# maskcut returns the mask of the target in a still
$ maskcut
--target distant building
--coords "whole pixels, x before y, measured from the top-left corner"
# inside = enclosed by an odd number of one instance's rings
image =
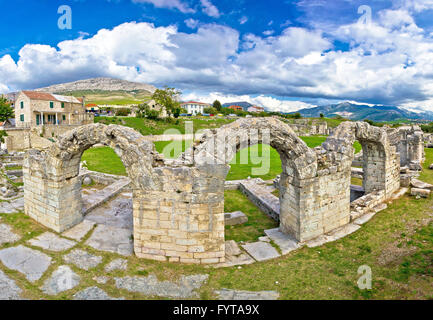
[[[159,112],[160,112],[159,117],[162,118],[166,118],[168,115],[165,107],[159,104],[154,100],[151,100],[145,104],[149,105],[148,106],[150,110],[155,110]]]
[[[262,107],[256,106],[252,106],[248,108],[247,111],[253,113],[259,113],[264,112],[264,108]]]
[[[243,111],[243,108],[240,106],[236,105],[232,105],[227,108],[230,109],[237,111]]]
[[[0,130],[4,130],[6,129],[15,127],[15,118],[11,118],[9,119],[5,120],[7,121],[0,122]]]
[[[28,91],[20,91],[16,97],[15,102],[15,122],[17,128],[32,128],[44,125],[81,125],[93,123],[93,114],[86,113],[83,99],[72,97],[74,96],[65,96],[42,92]]]
[[[86,111],[89,112],[95,112],[100,110],[99,106],[96,104],[86,104]]]
[[[204,112],[204,109],[212,106],[210,104],[192,101],[188,101],[181,104],[181,107],[185,109],[186,109],[188,114],[196,115],[200,113],[201,114],[205,113]]]

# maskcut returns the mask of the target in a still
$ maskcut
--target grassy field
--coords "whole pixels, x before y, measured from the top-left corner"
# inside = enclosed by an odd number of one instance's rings
[[[260,236],[264,236],[264,230],[278,227],[276,221],[267,216],[262,212],[253,204],[248,199],[240,190],[226,190],[224,194],[225,198],[225,205],[224,203],[225,212],[241,211],[246,214],[248,218],[248,222],[244,224],[235,226],[225,226],[225,240],[246,241],[257,241]]]
[[[130,127],[141,133],[143,135],[160,135],[165,133],[170,134],[184,134],[186,129],[184,124],[189,121],[193,121],[193,131],[196,132],[200,130],[218,128],[225,124],[233,122],[233,119],[202,119],[196,118],[190,119],[182,118],[176,119],[174,123],[169,123],[162,121],[155,121],[141,118],[129,117],[95,117],[94,121],[97,123],[112,124],[116,124]]]
[[[126,176],[126,170],[122,162],[113,149],[109,147],[99,147],[95,148],[92,148],[85,151],[82,157],[82,161],[86,161],[88,170],[95,171],[111,174],[121,175]]]

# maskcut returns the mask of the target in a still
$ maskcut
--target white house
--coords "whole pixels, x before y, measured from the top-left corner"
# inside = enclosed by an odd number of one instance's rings
[[[264,112],[264,108],[262,107],[256,106],[252,106],[248,108],[247,111],[253,113],[259,113]]]
[[[186,109],[188,114],[196,115],[200,113],[201,114],[205,113],[204,112],[204,109],[212,106],[210,104],[192,101],[188,101],[181,104],[181,107],[185,109]]]

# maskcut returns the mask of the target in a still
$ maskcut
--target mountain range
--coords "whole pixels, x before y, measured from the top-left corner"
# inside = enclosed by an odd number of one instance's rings
[[[433,112],[427,111],[423,111],[418,113],[394,106],[370,105],[357,104],[349,102],[343,102],[343,103],[321,106],[310,108],[300,109],[293,113],[299,112],[304,117],[318,117],[322,114],[326,117],[342,116],[342,117],[353,120],[363,120],[368,119],[374,121],[392,121],[404,119],[415,120],[433,120]]]
[[[154,93],[157,88],[152,85],[110,78],[105,78],[101,77],[99,78],[95,78],[60,84],[53,85],[43,88],[35,89],[35,91],[39,91],[55,93],[62,93],[78,91],[90,91],[94,90],[101,91],[124,91],[128,92],[139,91],[146,91],[150,95]]]
[[[99,77],[101,78],[95,78],[53,85],[43,88],[35,89],[35,91],[39,91],[65,95],[69,95],[77,97],[85,97],[86,104],[87,103],[102,105],[119,105],[123,106],[134,105],[150,100],[150,98],[157,88],[151,85],[147,84],[117,79]]]

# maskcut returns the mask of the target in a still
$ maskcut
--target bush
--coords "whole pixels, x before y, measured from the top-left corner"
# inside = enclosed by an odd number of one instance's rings
[[[117,117],[118,116],[128,116],[130,113],[130,109],[126,108],[121,108],[123,109],[117,109],[115,113]]]

